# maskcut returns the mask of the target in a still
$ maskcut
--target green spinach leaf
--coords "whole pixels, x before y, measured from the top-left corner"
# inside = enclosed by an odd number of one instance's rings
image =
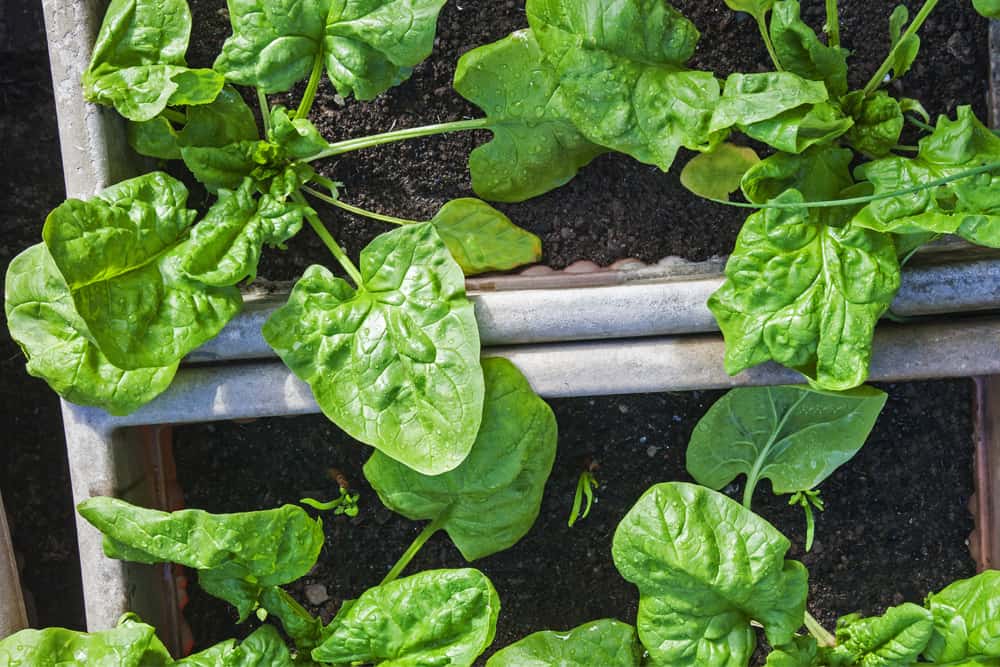
[[[223,87],[223,77],[210,69],[190,69],[186,67],[184,57],[191,29],[191,15],[186,0],[112,0],[100,29],[89,66],[83,76],[84,94],[88,100],[114,106],[120,114],[133,121],[149,121],[170,105],[194,105],[211,103]]]
[[[747,171],[761,161],[753,149],[723,142],[711,151],[696,155],[685,166],[680,175],[681,184],[687,189],[697,195],[709,198],[727,200],[730,194],[740,189],[741,182]]]
[[[854,124],[847,134],[845,138],[854,149],[873,157],[884,157],[898,144],[904,123],[903,113],[899,102],[884,91],[879,90],[867,97],[862,91],[856,91],[844,97],[842,101],[844,110],[853,118]]]
[[[541,259],[542,251],[541,241],[537,236],[514,225],[506,215],[478,199],[462,198],[448,201],[430,221],[453,257],[467,276],[490,271],[505,271],[522,265],[534,263]]]
[[[342,96],[352,95],[361,100],[369,100],[409,77],[413,67],[427,57],[432,49],[438,13],[445,0],[361,0],[350,3],[338,0],[228,0],[233,31],[214,67],[233,83],[257,87],[268,93],[287,91],[297,82],[308,76],[318,62],[324,65],[331,81]]]
[[[788,71],[811,80],[823,81],[832,98],[838,98],[847,93],[847,50],[839,47],[828,46],[820,41],[815,32],[800,19],[800,3],[796,0],[779,0],[774,4],[771,16],[770,33],[776,55],[783,68]]]
[[[640,597],[637,626],[640,639],[655,664],[667,664],[676,667],[745,667],[755,647],[755,637],[750,621],[761,622],[771,645],[788,644],[803,621],[807,588],[807,572],[800,562],[783,559],[790,545],[787,539],[760,517],[721,494],[696,485],[672,482],[652,486],[626,515],[616,530],[612,551],[615,564],[625,578],[639,587]]]
[[[401,227],[377,238],[361,254],[362,285],[355,289],[320,266],[311,266],[295,286],[286,305],[274,313],[263,329],[264,337],[296,375],[309,383],[323,412],[349,434],[422,473],[434,476],[455,468],[465,459],[475,440],[482,419],[484,388],[479,361],[479,337],[472,304],[466,299],[462,272],[429,222]]]
[[[494,140],[473,150],[469,158],[473,189],[481,197],[494,201],[517,202],[537,196],[563,185],[573,178],[579,169],[607,150],[588,141],[570,120],[566,97],[555,69],[544,57],[531,31],[522,29],[493,44],[481,46],[466,53],[459,60],[454,79],[454,90],[486,112]]]
[[[891,78],[898,79],[907,73],[918,55],[921,44],[920,36],[916,34],[909,35],[901,42],[905,27],[909,21],[909,12],[906,6],[901,4],[895,8],[890,17],[889,23],[890,49],[894,49],[892,55]]]
[[[853,126],[853,120],[843,114],[839,108],[829,102],[812,105],[805,105],[784,112],[772,118],[740,127],[747,136],[767,144],[783,152],[799,154],[812,146],[827,144],[848,131]]]
[[[555,418],[549,406],[534,393],[527,381],[513,364],[502,358],[489,358],[482,361],[486,387],[483,420],[475,443],[467,458],[454,470],[432,477],[423,475],[379,452],[375,453],[364,467],[365,476],[388,508],[414,520],[437,520],[469,562],[511,547],[529,531],[538,514],[545,484],[551,471],[556,451],[557,429]]]
[[[196,213],[186,208],[187,191],[180,182],[161,172],[153,172],[109,187],[89,201],[67,200],[47,217],[42,235],[59,271],[64,276],[76,309],[102,353],[116,366],[125,370],[170,366],[216,334],[239,311],[242,301],[237,289],[210,287],[186,277],[179,266],[189,241],[183,239]]]
[[[973,0],[973,6],[978,13],[984,17],[994,19],[1000,19],[1000,0]]]
[[[134,615],[128,614],[112,629],[90,633],[81,632],[60,628],[48,628],[43,630],[25,629],[0,640],[0,663],[5,667],[35,667],[41,665],[86,665],[94,667],[159,667],[173,664],[170,655],[156,635],[153,627],[142,622]]]
[[[383,667],[415,667],[419,665],[444,665],[469,666],[493,641],[500,604],[496,591],[487,577],[474,568],[453,570],[430,570],[369,589],[351,604],[345,613],[340,613],[324,631],[325,641],[311,653],[313,660],[327,663],[369,663]]]
[[[686,456],[686,469],[698,483],[716,490],[721,489],[741,474],[745,474],[747,488],[752,489],[761,479],[768,478],[776,495],[813,489],[860,450],[868,436],[887,398],[884,392],[867,386],[835,393],[794,386],[734,388],[715,403],[698,423],[692,434]]]
[[[878,319],[886,311],[900,284],[900,272],[892,236],[850,224],[843,227],[830,227],[814,219],[806,209],[766,209],[749,216],[726,267],[727,281],[708,301],[726,340],[726,371],[732,375],[770,359],[802,372],[815,387],[838,391],[856,387],[866,380],[873,332]],[[801,193],[791,189],[773,201],[788,203],[804,202]]]
[[[726,79],[722,96],[713,112],[709,130],[714,132],[736,126],[743,127],[771,119],[783,113],[806,105],[827,102],[828,92],[822,82],[810,80],[789,72],[768,72],[752,74],[733,73]]]
[[[933,617],[934,625],[933,635],[925,649],[924,656],[931,661],[942,663],[980,657],[989,658],[1000,658],[1000,571],[988,570],[974,577],[953,583],[937,593],[928,596],[927,605]]]
[[[263,625],[238,644],[235,640],[227,640],[175,662],[169,663],[172,667],[293,667],[297,664],[292,658],[284,642],[275,628],[270,625]]]
[[[811,636],[795,636],[792,642],[775,648],[768,655],[765,667],[818,667],[819,663],[817,655],[818,649],[816,640]]]
[[[637,667],[641,664],[642,649],[638,642],[635,627],[612,619],[603,619],[583,624],[566,632],[548,631],[536,632],[508,646],[494,654],[487,662],[486,667]]]
[[[775,0],[725,0],[725,4],[733,11],[740,11],[748,13],[755,17],[758,21],[762,21],[767,13],[775,4]]]
[[[44,379],[54,391],[70,402],[99,407],[115,415],[129,414],[162,393],[170,385],[178,366],[177,362],[164,367],[123,370],[112,364],[93,341],[86,324],[77,313],[68,287],[45,246],[40,243],[25,250],[11,262],[6,276],[5,307],[8,326],[12,336],[19,344],[28,360],[27,369],[29,374]]]
[[[833,664],[847,664],[862,667],[895,667],[914,664],[930,639],[934,624],[931,614],[927,609],[911,603],[905,603],[899,606],[890,608],[880,617],[862,618],[857,613],[838,618],[836,633],[837,646],[828,651],[827,660]]]
[[[527,0],[528,22],[548,61],[556,67],[569,116],[577,127],[589,140],[667,170],[681,145],[696,150],[707,150],[724,137],[709,130],[712,113],[720,95],[719,84],[712,73],[685,69],[683,65],[692,55],[699,35],[694,25],[664,0],[626,0],[610,4],[600,0]]]

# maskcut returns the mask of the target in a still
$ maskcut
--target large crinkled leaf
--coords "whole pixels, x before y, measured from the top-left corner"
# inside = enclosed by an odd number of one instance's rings
[[[463,273],[430,223],[405,226],[377,237],[361,254],[360,272],[363,282],[356,290],[321,266],[311,266],[293,289],[287,304],[274,313],[262,330],[267,341],[296,375],[309,383],[323,412],[347,433],[424,474],[435,475],[453,469],[465,459],[476,438],[482,416],[484,386],[479,361],[479,337],[472,304],[465,296]]]
[[[489,358],[482,361],[486,388],[483,419],[476,441],[467,458],[454,470],[432,477],[421,474],[379,452],[375,453],[364,466],[365,476],[388,508],[414,520],[437,520],[468,561],[482,558],[512,546],[531,529],[538,514],[545,485],[555,457],[557,434],[556,418],[546,403],[536,395],[518,369],[506,359]]]
[[[178,266],[190,241],[183,238],[196,212],[185,208],[187,192],[180,182],[156,171],[112,186],[90,201],[67,200],[47,217],[42,236],[61,274],[65,277],[76,309],[102,353],[118,368],[132,369],[170,366],[213,336],[239,311],[242,301],[237,289],[210,287],[186,277]]]
[[[270,176],[273,169],[282,158],[276,145],[260,140],[245,140],[221,146],[181,146],[181,155],[185,164],[199,182],[205,185],[207,190],[213,194],[223,189],[236,190],[247,176],[256,176],[255,172],[260,172],[261,180]]]
[[[721,140],[722,135],[708,130],[712,112],[720,96],[719,84],[712,73],[685,69],[683,63],[692,55],[699,35],[694,26],[664,0],[527,0],[528,22],[548,61],[556,67],[568,114],[578,130],[595,143],[630,155],[639,160],[668,170],[680,146],[703,151]]]
[[[500,604],[496,591],[488,578],[476,569],[430,570],[369,589],[350,605],[347,611],[339,614],[324,631],[325,642],[311,652],[313,660],[326,663],[374,664],[378,667],[415,667],[425,665],[442,665],[469,666],[493,641]]]
[[[257,87],[269,93],[287,91],[297,82],[309,75],[317,59],[321,59],[331,80],[341,95],[367,100],[408,78],[413,67],[429,55],[433,45],[437,17],[444,0],[268,0],[228,0],[233,34],[225,43],[215,66],[230,82]]]
[[[860,667],[900,667],[915,663],[931,636],[934,625],[931,614],[927,609],[911,603],[906,603],[889,609],[880,617],[862,618],[857,613],[838,618],[836,633],[837,645],[827,653],[827,660],[833,664],[856,665]]]
[[[820,41],[813,29],[803,22],[800,17],[800,5],[798,0],[779,0],[773,5],[769,30],[774,49],[782,68],[805,78],[824,82],[831,97],[838,98],[847,93],[847,49],[829,46]]]
[[[815,220],[806,209],[765,209],[748,217],[726,267],[726,283],[709,299],[709,306],[718,321],[726,342],[725,368],[731,375],[771,359],[803,373],[815,387],[837,391],[859,386],[867,377],[873,331],[878,320],[887,309],[900,284],[900,272],[892,236],[850,224],[833,228]],[[781,203],[804,202],[801,193],[791,190],[771,201]]]
[[[103,547],[107,557],[142,563],[172,562],[198,570],[200,583],[206,591],[236,605],[243,619],[251,611],[261,588],[289,583],[305,575],[314,566],[324,542],[321,522],[310,518],[300,506],[286,505],[275,509],[231,514],[214,514],[194,509],[166,512],[138,507],[114,498],[94,497],[79,504],[77,509],[82,516],[104,534]]]
[[[652,486],[622,520],[615,533],[612,550],[614,561],[622,576],[639,587],[640,596],[637,626],[640,638],[654,663],[676,667],[745,667],[755,647],[755,636],[750,621],[762,623],[771,645],[788,644],[803,621],[807,588],[807,572],[800,562],[784,560],[790,544],[772,525],[726,496],[700,486],[674,482]]]
[[[764,667],[818,667],[817,654],[817,641],[811,636],[796,636],[792,642],[775,648],[769,653]]]
[[[783,152],[799,154],[812,146],[826,144],[847,132],[853,126],[853,120],[845,115],[834,105],[827,102],[813,105],[805,105],[786,111],[771,118],[740,127],[747,136],[767,144]]]
[[[1000,168],[989,172],[961,179],[939,186],[871,202],[855,216],[854,223],[867,228],[904,234],[922,232],[955,233],[974,243],[1000,248]],[[920,185],[1000,160],[1000,139],[976,119],[969,106],[959,107],[956,120],[940,117],[934,132],[920,140],[920,150],[916,158],[892,156],[864,164],[856,170],[857,177],[870,180],[876,194],[884,194]]]
[[[8,328],[27,358],[27,373],[45,380],[53,390],[70,402],[99,407],[115,415],[129,414],[157,396],[169,386],[178,366],[176,362],[165,367],[124,370],[113,365],[101,352],[90,336],[86,324],[76,312],[69,289],[44,244],[40,243],[24,251],[11,262],[6,275],[5,306]]]
[[[184,57],[191,29],[191,15],[186,0],[113,0],[107,10],[95,45],[90,64],[83,76],[84,93],[88,100],[114,106],[120,114],[133,121],[149,121],[170,105],[193,105],[211,103],[219,93],[224,83],[223,77],[210,69],[190,69],[186,67]]]
[[[941,663],[979,657],[1000,659],[1000,571],[988,570],[974,577],[953,583],[939,592],[928,596],[927,603],[934,620],[934,633],[923,654],[926,659]]]
[[[698,483],[719,490],[742,474],[747,475],[747,486],[755,486],[760,479],[769,478],[775,493],[782,494],[813,489],[841,465],[851,459],[864,444],[887,398],[885,393],[871,387],[861,387],[844,392],[825,392],[797,386],[734,388],[715,403],[701,419],[693,431],[686,454],[686,469]]]
[[[536,632],[508,646],[494,654],[487,662],[487,667],[638,667],[641,663],[642,648],[638,642],[635,627],[612,619],[603,619],[583,624],[566,632],[552,631]]]
[[[751,74],[733,73],[726,79],[722,96],[713,112],[709,131],[715,132],[736,126],[743,127],[773,118],[787,111],[809,104],[817,104],[827,101],[828,93],[822,82],[810,80],[789,72],[769,72]]]
[[[435,215],[431,222],[452,255],[467,276],[490,271],[505,271],[523,265],[539,261],[542,253],[541,240],[533,234],[513,224],[506,215],[478,199],[462,198],[448,201]]]
[[[291,667],[295,665],[287,647],[276,629],[271,625],[262,625],[238,644],[235,640],[227,640],[175,662],[171,663],[171,667]]]
[[[842,98],[843,109],[853,118],[854,124],[845,137],[851,146],[857,150],[873,157],[881,157],[887,155],[898,144],[904,123],[903,113],[898,101],[884,91],[877,91],[870,96],[865,96],[862,91],[856,91]]]
[[[474,192],[485,199],[508,202],[523,201],[564,185],[576,175],[577,171],[606,150],[588,141],[570,121],[566,99],[555,69],[545,58],[530,30],[520,30],[497,42],[472,49],[459,59],[454,80],[455,90],[486,113],[494,140],[473,150],[468,160]]]
[[[157,637],[154,628],[130,614],[124,617],[118,625],[112,629],[90,633],[80,632],[62,628],[48,628],[43,630],[25,629],[0,640],[0,664],[4,667],[33,667],[65,665],[85,665],[89,667],[159,667],[173,664],[169,652]]]
[[[237,191],[220,190],[218,201],[209,209],[204,218],[193,230],[191,243],[186,245],[186,251],[181,264],[182,270],[193,279],[209,285],[220,286],[235,285],[245,279],[254,280],[263,246],[280,247],[301,229],[304,207],[296,203],[283,201],[268,194],[258,196],[252,179],[246,179]]]

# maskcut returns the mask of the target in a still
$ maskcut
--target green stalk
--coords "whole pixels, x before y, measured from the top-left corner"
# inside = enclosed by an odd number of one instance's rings
[[[270,111],[268,101],[265,93],[260,88],[256,88],[256,91],[258,99],[258,103],[260,108],[265,135],[269,133],[271,128],[270,121]]]
[[[933,133],[936,128],[931,125],[911,116],[905,116],[906,121],[918,128],[924,130],[924,131]]]
[[[490,126],[487,118],[479,118],[470,120],[456,121],[394,131],[330,144],[329,148],[305,160],[307,162],[334,156],[379,145],[421,137],[460,131],[480,129]]]
[[[381,582],[381,586],[397,579],[406,567],[432,535],[442,528],[447,519],[447,511],[426,525]]]
[[[295,191],[292,195],[293,199],[307,208],[305,216],[310,225],[327,247],[338,262],[359,288],[364,284],[360,272],[329,232],[315,212],[308,208],[308,203],[300,192]]]
[[[168,121],[182,125],[186,124],[187,120],[186,115],[173,109],[165,108],[161,113]]]
[[[838,4],[837,0],[826,0],[826,27],[829,46],[836,47],[840,47],[840,33]]]
[[[836,200],[796,203],[778,203],[756,204],[741,202],[734,202],[708,197],[702,198],[719,204],[741,208],[764,209],[795,209],[832,208],[865,204],[872,202],[913,193],[936,187],[966,178],[1000,169],[1000,161],[995,161],[987,164],[915,186],[886,193]]]
[[[311,110],[321,79],[323,71],[323,53],[322,49],[317,55],[302,99],[295,114],[295,119],[302,119],[307,118]]]
[[[757,458],[751,471],[747,474],[742,503],[745,508],[750,510],[754,491],[759,479],[761,468],[772,448],[786,439],[776,440],[790,417],[798,407],[806,399],[807,394],[804,394],[795,402],[778,422],[771,436],[760,454]],[[772,400],[772,413],[776,415],[776,411]],[[768,391],[769,398],[772,395]]]
[[[781,71],[783,70],[774,48],[773,43],[768,32],[766,21],[766,16],[762,14],[759,17],[755,15],[754,17],[757,23],[761,37],[777,71]]]
[[[828,647],[832,647],[836,645],[836,640],[833,634],[828,631],[807,611],[805,611],[804,619],[804,623],[806,627],[816,640],[820,646]]]
[[[879,87],[892,66],[895,54],[904,42],[918,32],[937,4],[939,0],[925,0],[924,4],[912,22],[890,51],[884,61],[863,90],[865,96],[869,95]]]
[[[351,205],[327,195],[305,185],[302,189],[309,194],[327,203],[357,215],[384,222],[397,225],[403,225],[416,224],[421,221],[399,218],[370,211]]]

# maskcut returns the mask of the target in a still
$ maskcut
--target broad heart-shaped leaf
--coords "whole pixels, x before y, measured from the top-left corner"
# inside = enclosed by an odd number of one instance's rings
[[[369,589],[353,602],[347,612],[339,614],[324,631],[325,642],[311,652],[313,660],[320,662],[368,664],[384,667],[406,667],[422,665],[442,665],[469,666],[493,641],[500,604],[496,591],[488,578],[476,569],[430,570]]]
[[[235,285],[245,278],[255,279],[259,259],[264,245],[280,247],[301,229],[304,207],[296,203],[283,201],[267,194],[256,197],[256,189],[252,180],[247,178],[237,191],[219,190],[219,200],[212,206],[203,219],[193,230],[191,243],[185,245],[186,251],[181,263],[182,270],[193,279],[209,285],[220,286]]]
[[[539,261],[542,253],[541,240],[533,234],[513,224],[507,216],[480,200],[471,198],[462,198],[448,201],[437,213],[431,221],[447,248],[467,276],[490,271],[503,271]]]
[[[800,562],[783,559],[791,544],[772,525],[726,496],[697,485],[673,482],[652,486],[621,521],[615,533],[612,551],[615,564],[624,578],[637,585],[640,595],[637,625],[640,638],[654,663],[676,667],[745,667],[756,645],[751,619],[762,624],[772,646],[788,643],[803,621],[807,588],[807,572]]]
[[[641,663],[642,649],[638,642],[635,627],[612,619],[602,619],[583,624],[566,632],[550,631],[535,632],[495,653],[486,663],[486,667],[638,667]]]
[[[740,127],[744,134],[784,152],[798,154],[813,146],[826,144],[847,132],[853,126],[853,120],[843,114],[839,108],[829,102],[812,105],[805,105],[786,111],[771,118]]]
[[[481,197],[494,201],[517,202],[537,196],[563,185],[573,178],[579,169],[607,150],[588,141],[570,121],[565,95],[554,67],[546,60],[530,30],[520,30],[501,40],[469,51],[459,59],[454,80],[454,90],[486,112],[493,140],[473,150],[469,158],[473,189]]]
[[[92,497],[76,507],[82,516],[104,534],[103,547],[107,557],[142,563],[173,562],[198,570],[199,580],[206,592],[226,600],[238,607],[241,618],[245,618],[252,609],[261,588],[289,583],[305,575],[315,563],[325,538],[320,520],[312,520],[300,506],[286,505],[275,509],[231,514],[213,514],[195,509],[166,512],[138,507],[121,500],[105,497]]]
[[[47,217],[42,236],[60,272],[65,277],[76,309],[87,326],[90,336],[110,362],[123,370],[170,366],[213,336],[239,311],[242,301],[237,289],[209,287],[185,277],[178,266],[189,242],[181,240],[196,213],[185,208],[187,192],[180,182],[158,171],[111,186],[90,201],[67,200]]]
[[[955,233],[974,243],[1000,248],[1000,168],[991,172],[961,179],[941,186],[871,202],[855,216],[854,222],[866,228],[903,234],[919,232]],[[1000,160],[1000,139],[978,121],[969,107],[959,107],[956,120],[952,121],[943,116],[939,118],[935,132],[920,140],[920,151],[915,159],[893,156],[867,163],[856,169],[856,176],[870,181],[877,195],[919,185]]]
[[[271,625],[262,625],[238,644],[235,640],[227,640],[175,662],[168,663],[173,667],[293,667],[294,663],[287,647],[275,627]]]
[[[905,27],[909,20],[909,11],[905,5],[899,4],[891,14],[889,22],[890,48],[895,49],[892,59],[891,78],[898,79],[909,71],[919,52],[921,41],[918,34],[914,34],[907,37],[901,43],[901,38]]]
[[[861,667],[899,667],[914,664],[930,639],[934,624],[931,614],[927,609],[911,603],[906,603],[889,609],[880,617],[862,618],[856,613],[838,619],[836,634],[837,645],[829,651],[827,659],[834,664],[857,665]]]
[[[753,149],[723,142],[711,151],[697,155],[686,164],[680,175],[680,181],[685,188],[699,196],[725,200],[733,192],[740,189],[742,179],[747,171],[761,160]]]
[[[831,97],[838,98],[847,93],[847,49],[829,46],[821,42],[812,29],[800,19],[800,5],[798,0],[779,0],[774,3],[769,30],[771,38],[778,60],[784,69],[805,78],[824,82]]]
[[[891,302],[900,284],[900,272],[892,236],[850,224],[832,228],[811,217],[807,209],[766,209],[748,216],[726,268],[726,282],[709,300],[709,306],[718,321],[726,342],[725,368],[732,375],[770,359],[802,372],[815,387],[837,391],[859,386],[867,377],[874,327]],[[772,201],[787,203],[803,202],[801,192],[790,190]]]
[[[184,57],[191,29],[191,15],[186,0],[113,0],[107,10],[97,38],[90,64],[83,76],[84,93],[88,100],[114,106],[119,113],[132,121],[147,121],[158,115],[168,105],[206,104],[214,100],[224,84],[223,77],[210,69],[190,69],[185,66]]]
[[[37,667],[45,665],[86,665],[90,667],[153,667],[173,664],[170,654],[158,638],[153,627],[140,621],[133,614],[125,615],[117,626],[108,630],[88,633],[54,627],[41,630],[25,629],[0,640],[0,665],[7,667]]]
[[[433,45],[437,17],[444,0],[284,0],[228,0],[233,34],[226,42],[214,67],[231,82],[258,87],[269,93],[287,91],[297,82],[309,75],[317,58],[323,59],[328,75],[340,94],[346,97],[353,94],[360,100],[371,99],[407,78],[413,67],[429,55]]]
[[[538,514],[543,492],[555,457],[557,434],[555,418],[549,406],[534,393],[527,381],[514,365],[505,359],[489,358],[482,361],[486,389],[483,418],[478,436],[467,458],[455,470],[433,477],[423,475],[377,451],[364,466],[365,476],[388,508],[414,520],[437,520],[467,560],[471,561],[503,550],[513,545],[530,530]]]
[[[845,137],[851,146],[857,150],[873,157],[881,157],[886,155],[898,144],[904,123],[903,113],[898,101],[884,91],[876,91],[872,96],[865,96],[863,91],[855,91],[843,98],[842,103],[844,110],[854,119],[854,124]]]
[[[86,325],[76,312],[69,289],[44,244],[40,243],[25,250],[11,262],[6,277],[5,306],[8,328],[27,358],[27,373],[45,380],[53,390],[70,402],[99,407],[115,415],[129,414],[154,398],[169,386],[178,366],[176,362],[165,367],[124,370],[112,365],[92,340]]]
[[[479,337],[472,304],[466,299],[462,272],[429,222],[405,226],[379,236],[362,251],[360,267],[363,283],[356,290],[321,266],[311,266],[293,289],[287,304],[274,313],[263,328],[264,337],[297,376],[309,383],[322,411],[348,434],[424,474],[437,475],[453,469],[465,459],[477,436],[483,412],[484,383],[479,361]]]
[[[734,73],[726,79],[722,96],[713,112],[710,127],[713,132],[736,126],[743,127],[773,118],[787,111],[809,104],[815,104],[827,101],[828,94],[823,82],[809,80],[790,72],[768,72],[751,74]]]
[[[680,146],[704,151],[722,139],[722,135],[708,130],[712,112],[720,96],[719,84],[712,73],[684,69],[683,64],[692,55],[699,35],[694,26],[664,0],[624,0],[612,3],[601,0],[528,0],[526,7],[529,24],[548,61],[555,64],[569,115],[577,129],[593,142],[668,170]]]
[[[774,493],[781,494],[813,489],[858,452],[867,438],[887,398],[885,392],[869,387],[861,387],[843,392],[823,392],[796,386],[734,388],[716,402],[701,419],[693,431],[686,454],[686,469],[698,483],[719,490],[742,474],[746,474],[748,486],[755,486],[759,479],[770,478]]]
[[[928,596],[927,603],[934,620],[934,630],[933,635],[924,652],[924,658],[941,663],[979,657],[1000,659],[1000,571],[987,570],[972,578],[955,582],[937,593]]]

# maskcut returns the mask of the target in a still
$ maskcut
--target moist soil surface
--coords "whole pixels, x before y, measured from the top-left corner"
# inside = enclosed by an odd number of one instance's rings
[[[805,553],[803,512],[770,493],[769,483],[759,485],[753,508],[787,535],[793,545],[787,557],[803,560],[810,572],[810,611],[831,630],[837,616],[856,611],[873,615],[904,601],[921,602],[926,594],[976,572],[965,541],[973,527],[967,506],[972,489],[971,384],[968,380],[885,385],[890,399],[864,449],[820,486],[828,509],[817,517],[815,544]],[[560,427],[558,453],[535,526],[515,547],[472,564],[491,577],[502,603],[496,640],[490,653],[536,630],[569,628],[589,620],[611,617],[634,623],[638,599],[636,589],[620,577],[610,557],[615,526],[645,490],[659,481],[690,480],[683,465],[686,446],[695,423],[723,392],[686,393],[550,400]],[[186,505],[220,513],[270,508],[306,497],[335,498],[340,476],[361,495],[359,514],[353,518],[322,513],[327,542],[314,571],[288,588],[311,612],[329,621],[342,603],[379,582],[423,526],[385,510],[363,476],[362,466],[372,450],[359,445],[321,416],[188,426],[174,429],[174,451]],[[191,586],[187,615],[199,647],[251,630],[252,624],[235,627],[232,609]],[[436,534],[423,548],[406,572],[467,566],[444,532]],[[570,529],[566,524],[579,474],[591,465],[600,483],[591,514]],[[739,500],[739,483],[725,490]],[[306,590],[321,596],[310,602]]]

